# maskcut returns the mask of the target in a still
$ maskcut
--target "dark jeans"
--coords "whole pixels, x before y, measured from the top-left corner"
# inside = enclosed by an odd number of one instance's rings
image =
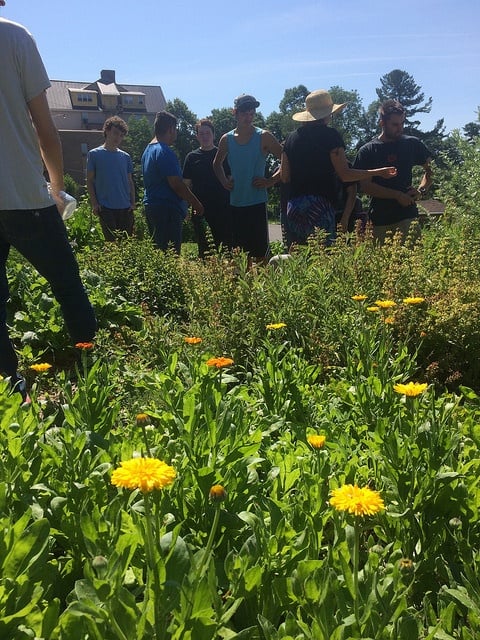
[[[192,222],[196,240],[198,245],[199,255],[202,259],[207,254],[210,248],[209,244],[208,231],[210,231],[214,244],[217,250],[221,246],[226,250],[230,249],[232,245],[232,226],[230,216],[230,208],[228,203],[211,205],[207,203],[203,202],[205,209],[204,216],[192,215]]]
[[[56,207],[56,206],[38,210],[0,211],[0,371],[10,377],[17,371],[18,361],[9,337],[6,321],[6,306],[9,296],[9,291],[6,272],[6,263],[11,245],[18,250],[38,271],[49,283],[55,297],[60,304],[67,328],[73,343],[91,341],[94,337],[96,329],[95,315],[80,278],[78,266],[67,236],[66,229]]]
[[[157,248],[165,251],[172,244],[176,253],[180,254],[181,248],[184,217],[179,209],[167,203],[163,205],[145,205],[145,214],[149,231],[154,243]]]
[[[129,237],[133,234],[134,222],[134,217],[133,213],[129,208],[125,209],[111,209],[104,207],[102,207],[99,213],[99,218],[102,230],[106,241],[115,241],[122,235],[126,233]]]

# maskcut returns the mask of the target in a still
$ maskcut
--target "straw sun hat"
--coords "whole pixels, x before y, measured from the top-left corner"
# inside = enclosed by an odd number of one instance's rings
[[[293,120],[303,122],[322,120],[335,113],[343,109],[348,103],[334,104],[330,95],[326,90],[321,89],[311,92],[306,98],[306,110],[295,114],[292,116]]]

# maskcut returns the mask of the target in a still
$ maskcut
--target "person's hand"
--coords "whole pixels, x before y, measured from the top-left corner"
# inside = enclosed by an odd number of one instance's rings
[[[193,215],[196,216],[203,216],[204,212],[204,208],[202,204],[200,202],[198,207],[198,204],[196,207],[192,207]]]
[[[232,177],[229,177],[223,182],[222,183],[223,188],[229,191],[232,191],[234,187],[234,181]]]
[[[273,186],[273,180],[270,178],[261,177],[257,176],[258,177],[254,177],[252,181],[252,185],[256,188],[268,188],[272,186]]]
[[[385,167],[378,169],[378,176],[387,179],[395,177],[397,174],[397,168],[395,167],[389,166],[391,167]]]
[[[342,233],[346,233],[348,230],[349,216],[342,215],[342,216],[339,223]]]
[[[96,203],[92,205],[92,209],[94,214],[98,216],[101,211],[102,206],[98,203]]]
[[[412,196],[409,192],[405,193],[399,191],[397,194],[396,199],[399,204],[403,207],[407,207],[412,205],[415,204],[416,199]]]

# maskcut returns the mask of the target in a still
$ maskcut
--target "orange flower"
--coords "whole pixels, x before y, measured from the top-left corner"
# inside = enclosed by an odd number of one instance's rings
[[[193,336],[194,337],[184,337],[184,342],[188,344],[199,344],[202,342],[202,338]]]
[[[209,493],[209,499],[213,502],[221,502],[225,500],[226,498],[226,493],[225,489],[222,485],[218,484],[212,486]]]
[[[149,421],[149,416],[145,413],[138,413],[136,417],[136,421],[138,425],[146,423]]]
[[[47,371],[52,367],[52,365],[48,363],[37,363],[39,364],[34,364],[29,367],[32,371],[39,373]]]
[[[351,296],[351,299],[355,301],[363,301],[367,299],[367,296],[362,294],[359,294]]]
[[[116,486],[131,489],[138,489],[144,493],[148,493],[156,489],[161,489],[168,486],[173,483],[176,475],[175,470],[164,462],[157,459],[140,457],[121,462],[119,467],[113,471],[111,478],[111,483]]]
[[[393,324],[395,320],[394,321],[394,316],[387,316],[386,318],[385,316],[384,323],[387,324]]]
[[[379,492],[372,490],[367,487],[361,488],[356,485],[347,484],[332,491],[332,496],[330,500],[330,505],[334,507],[337,511],[345,511],[356,516],[373,515],[385,509],[384,504]]]
[[[206,362],[207,366],[212,367],[221,368],[229,366],[233,364],[234,363],[233,359],[224,357],[213,357],[215,358],[211,358]]]
[[[89,350],[93,349],[94,345],[94,343],[92,342],[79,342],[75,344],[75,347],[82,350]]]
[[[326,440],[326,436],[324,435],[310,435],[308,436],[307,437],[307,442],[315,449],[320,449],[324,447]]]
[[[375,300],[375,305],[383,309],[388,309],[393,307],[397,305],[396,304],[393,300]]]

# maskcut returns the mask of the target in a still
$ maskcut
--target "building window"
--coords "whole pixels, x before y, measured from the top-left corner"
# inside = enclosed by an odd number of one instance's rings
[[[90,93],[79,93],[78,92],[77,97],[78,102],[84,102],[89,103],[93,102],[93,95]]]
[[[123,104],[126,106],[133,105],[134,101],[133,96],[129,96],[125,95],[122,98]]]

